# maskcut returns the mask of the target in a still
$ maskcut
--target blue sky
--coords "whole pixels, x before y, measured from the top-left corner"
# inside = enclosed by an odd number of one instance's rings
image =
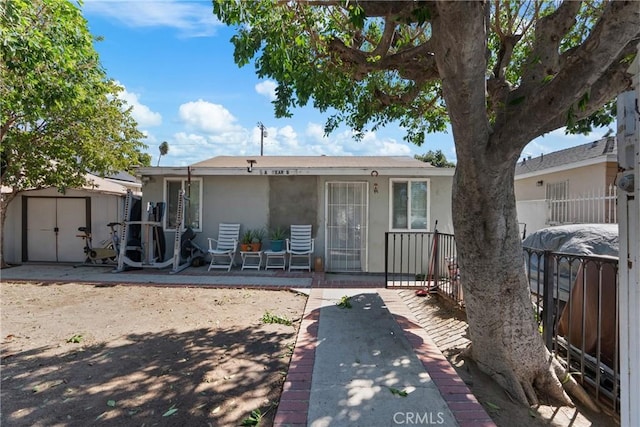
[[[85,0],[82,10],[92,33],[105,39],[95,45],[108,75],[126,88],[122,96],[133,108],[133,114],[143,132],[147,135],[146,142],[154,167],[158,161],[158,147],[162,141],[168,141],[170,152],[160,160],[160,166],[184,166],[219,155],[260,155],[260,132],[256,123],[261,122],[268,128],[263,147],[265,155],[407,155],[422,154],[429,150],[441,149],[448,159],[456,161],[452,134],[431,134],[421,148],[404,142],[402,129],[393,125],[379,131],[368,133],[362,141],[355,141],[348,129],[340,129],[325,138],[323,128],[327,116],[310,107],[296,109],[292,118],[276,119],[271,102],[274,96],[275,82],[257,78],[252,64],[239,69],[233,60],[233,47],[229,40],[235,32],[213,18],[211,1],[140,0],[130,1]],[[596,140],[604,134],[604,129],[587,136],[565,135],[562,129],[530,142],[523,154],[534,156]]]

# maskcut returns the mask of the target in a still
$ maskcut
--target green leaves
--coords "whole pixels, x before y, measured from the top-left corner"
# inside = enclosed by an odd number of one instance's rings
[[[82,335],[80,334],[76,334],[65,341],[68,343],[79,343],[84,339]]]
[[[344,309],[348,309],[352,308],[351,300],[350,302],[351,297],[344,295],[346,296],[341,297],[340,301],[337,304],[337,306]]]
[[[435,151],[429,150],[425,155],[415,155],[414,158],[421,161],[428,163],[435,167],[444,167],[448,168],[455,167],[455,163],[449,162],[443,152],[439,149]]]
[[[175,414],[178,410],[179,409],[175,408],[175,405],[173,405],[164,413],[163,413],[162,417],[168,417]]]
[[[362,7],[358,5],[350,4],[348,7],[349,21],[357,28],[361,29],[364,27],[366,16]]]
[[[99,174],[106,174],[129,168],[140,160],[139,155],[144,145],[141,141],[142,135],[124,102],[118,96],[122,89],[106,76],[93,45],[94,40],[79,9],[70,2],[57,0],[14,0],[6,2],[0,30],[0,49],[3,62],[0,72],[0,116],[2,132],[0,136],[3,163],[2,184],[19,191],[29,188],[58,187],[74,187],[84,184],[84,173],[89,170]]]
[[[389,387],[389,391],[394,395],[396,395],[400,397],[407,397],[408,395],[408,393],[406,391],[402,390],[402,391],[395,388]]]

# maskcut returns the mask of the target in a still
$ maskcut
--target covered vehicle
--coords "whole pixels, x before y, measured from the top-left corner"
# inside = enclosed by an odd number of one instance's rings
[[[532,293],[542,296],[544,292],[544,251],[552,251],[547,263],[551,273],[550,278],[553,291],[557,334],[564,337],[572,347],[582,348],[585,352],[596,357],[599,350],[601,361],[610,366],[614,364],[617,333],[616,326],[617,312],[616,305],[619,238],[617,224],[572,224],[541,229],[533,233],[522,242],[525,252],[525,264]]]
[[[541,229],[531,234],[524,239],[522,244],[525,249],[525,264],[530,282],[532,292],[542,295],[543,291],[542,280],[544,276],[543,259],[543,251],[549,251],[567,256],[555,255],[553,265],[554,269],[551,273],[556,283],[555,291],[559,293],[561,300],[566,301],[572,284],[578,273],[580,262],[576,256],[600,256],[618,258],[619,243],[618,224],[570,224]]]

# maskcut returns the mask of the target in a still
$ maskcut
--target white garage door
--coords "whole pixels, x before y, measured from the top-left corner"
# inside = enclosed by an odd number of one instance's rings
[[[86,198],[44,198],[30,197],[27,201],[27,255],[29,261],[52,262],[84,262],[83,241],[77,237],[79,227],[86,225]]]

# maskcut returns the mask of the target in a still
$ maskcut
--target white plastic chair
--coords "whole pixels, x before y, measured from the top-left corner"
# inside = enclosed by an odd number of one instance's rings
[[[291,225],[290,230],[290,237],[286,239],[286,250],[289,256],[289,272],[293,269],[305,269],[311,272],[311,257],[314,251],[314,240],[312,237],[312,225]],[[293,260],[302,260],[302,263],[298,262],[297,263]]]
[[[208,252],[211,257],[211,261],[208,270],[209,271],[216,268],[230,270],[233,265],[237,249],[240,229],[240,224],[219,223],[218,239],[208,238]]]

